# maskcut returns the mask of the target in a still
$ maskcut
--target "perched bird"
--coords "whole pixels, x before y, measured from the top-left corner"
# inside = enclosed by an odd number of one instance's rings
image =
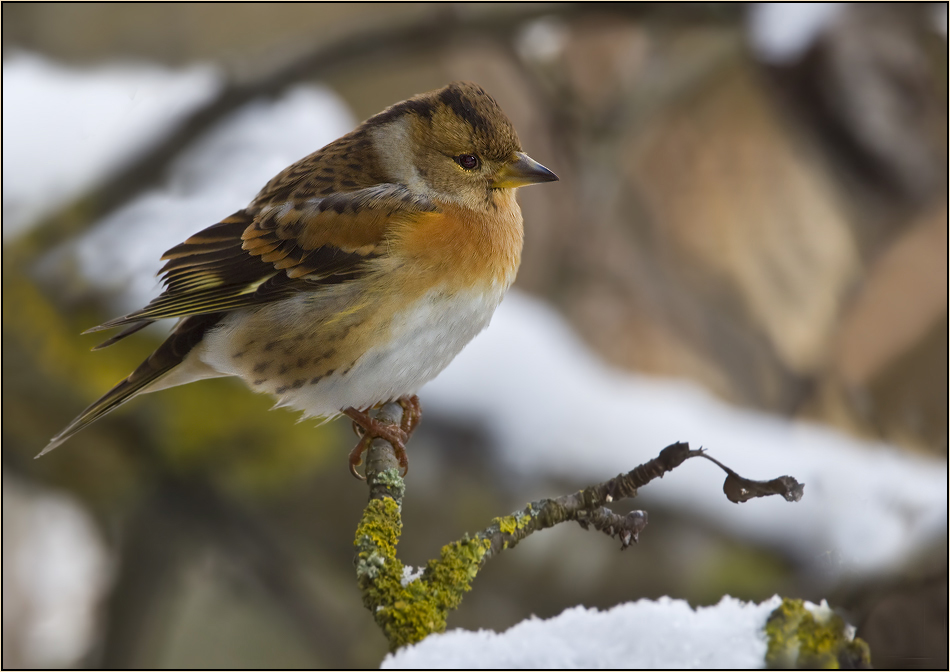
[[[559,179],[556,175],[523,153],[516,131],[494,99],[475,83],[457,82],[396,104],[367,120],[355,130],[285,169],[270,181],[246,207],[164,253],[163,293],[142,309],[89,330],[126,328],[95,348],[107,347],[161,318],[181,318],[171,334],[150,357],[55,436],[39,455],[49,452],[88,425],[137,395],[211,377],[238,375],[255,391],[270,393],[282,405],[322,419],[347,414],[364,435],[349,457],[353,474],[370,439],[381,436],[394,444],[404,470],[409,466],[403,446],[420,418],[416,390],[443,370],[475,335],[484,329],[517,274],[523,241],[522,215],[514,194],[517,187]],[[372,406],[398,399],[406,411],[401,426],[385,425],[367,415]]]

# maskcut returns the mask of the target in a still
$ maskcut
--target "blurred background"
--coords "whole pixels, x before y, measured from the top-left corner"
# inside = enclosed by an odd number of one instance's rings
[[[412,442],[401,554],[406,563],[422,565],[444,544],[537,497],[560,495],[635,467],[678,438],[706,446],[745,477],[768,479],[788,472],[807,483],[802,503],[721,504],[720,475],[690,463],[694,481],[676,471],[633,502],[651,516],[638,546],[622,554],[610,539],[572,527],[540,533],[486,566],[448,627],[504,629],[533,614],[546,618],[576,604],[601,608],[662,594],[710,605],[726,594],[758,602],[774,594],[830,600],[869,642],[877,667],[947,667],[948,274],[947,269],[947,5],[239,4],[3,4],[3,667],[375,667],[387,651],[354,582],[352,537],[367,491],[346,473],[345,454],[355,439],[347,424],[302,422],[236,381],[212,380],[140,398],[36,462],[32,458],[71,418],[149,355],[169,326],[153,327],[105,352],[88,352],[99,340],[79,332],[144,304],[161,289],[154,275],[164,250],[245,205],[270,176],[391,104],[459,78],[479,82],[512,118],[526,152],[560,175],[560,183],[521,190],[527,240],[515,291],[484,335],[420,395],[427,415]]]

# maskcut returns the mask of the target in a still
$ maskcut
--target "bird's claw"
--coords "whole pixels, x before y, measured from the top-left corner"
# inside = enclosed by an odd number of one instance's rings
[[[357,467],[363,463],[362,455],[369,447],[370,437],[367,435],[362,437],[350,453],[348,461],[350,473],[357,479],[366,481],[366,477],[361,474],[357,471]],[[357,425],[354,421],[354,427]]]
[[[421,412],[417,397],[400,399],[399,403],[404,409],[403,420],[399,425],[384,423],[372,417],[366,412],[351,408],[344,411],[353,421],[353,428],[360,439],[349,455],[348,463],[351,474],[360,480],[367,480],[357,471],[357,467],[363,463],[362,455],[368,450],[373,439],[382,438],[391,444],[402,471],[401,474],[404,478],[408,472],[408,460],[405,444],[418,423]]]

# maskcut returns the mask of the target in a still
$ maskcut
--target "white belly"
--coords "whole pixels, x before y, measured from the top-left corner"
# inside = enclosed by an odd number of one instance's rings
[[[419,388],[443,370],[475,335],[487,327],[494,311],[504,296],[504,286],[485,291],[448,295],[435,290],[424,296],[413,306],[399,312],[389,325],[387,342],[375,344],[359,356],[352,366],[321,378],[318,382],[288,389],[283,386],[268,390],[279,400],[277,405],[303,411],[306,416],[331,417],[350,407],[361,409],[417,392]],[[220,339],[233,338],[232,325],[224,325],[223,329],[205,339],[194,354],[210,366],[225,375],[240,375],[255,389],[249,372],[234,367],[234,360],[219,355],[227,349],[213,343]],[[238,318],[233,326],[239,329]]]
[[[462,298],[457,296],[451,299],[435,294],[428,295],[394,321],[391,340],[366,352],[345,376],[328,378],[326,386],[317,390],[318,399],[310,399],[305,395],[289,396],[282,402],[313,415],[325,415],[328,408],[334,413],[349,407],[362,408],[417,392],[420,387],[440,373],[471,340],[487,326],[503,295],[500,291],[497,295],[475,294]]]

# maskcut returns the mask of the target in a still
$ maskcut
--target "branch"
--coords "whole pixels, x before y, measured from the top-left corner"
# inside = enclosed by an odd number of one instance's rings
[[[430,560],[420,577],[413,577],[395,555],[402,526],[400,513],[405,487],[393,449],[385,440],[375,439],[367,453],[367,479],[370,489],[370,499],[356,533],[357,556],[355,562],[364,604],[372,613],[388,640],[392,650],[419,641],[429,634],[444,631],[448,612],[458,606],[481,567],[500,552],[512,547],[534,532],[568,521],[575,521],[585,529],[593,528],[619,540],[622,550],[637,542],[639,534],[647,524],[647,512],[633,511],[624,516],[613,512],[606,505],[612,502],[635,497],[639,489],[694,457],[703,457],[712,461],[728,473],[723,489],[729,500],[737,503],[779,493],[789,502],[801,499],[804,486],[788,475],[766,482],[747,480],[707,455],[703,449],[691,450],[687,443],[679,442],[664,448],[656,458],[610,480],[558,498],[539,500],[508,516],[494,519],[486,529],[443,547],[439,558]],[[376,417],[386,422],[398,423],[402,409],[396,404],[386,404]]]

